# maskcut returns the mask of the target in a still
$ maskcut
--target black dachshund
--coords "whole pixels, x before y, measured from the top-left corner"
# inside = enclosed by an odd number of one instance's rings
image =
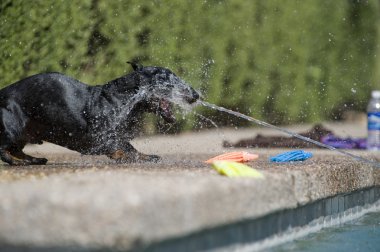
[[[59,73],[48,73],[38,74],[19,81],[5,88],[0,91],[0,156],[3,161],[11,165],[31,165],[46,164],[47,158],[36,158],[25,154],[22,150],[27,143],[42,144],[42,140],[60,145],[87,155],[106,155],[121,162],[129,162],[156,161],[160,158],[155,155],[146,155],[138,152],[130,143],[141,127],[141,115],[145,112],[155,113],[160,116],[166,121],[172,123],[175,119],[172,109],[172,104],[191,104],[199,100],[199,94],[171,71],[165,68],[157,67],[145,67],[131,62],[134,72],[99,86],[89,86],[77,80]]]

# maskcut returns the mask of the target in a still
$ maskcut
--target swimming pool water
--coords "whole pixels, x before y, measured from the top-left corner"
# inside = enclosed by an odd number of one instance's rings
[[[369,213],[356,220],[348,222],[342,225],[323,229],[320,231],[271,249],[266,251],[282,252],[283,251],[306,251],[311,252],[334,251],[342,251],[346,252],[355,251],[380,251],[380,212],[375,212],[373,213]]]

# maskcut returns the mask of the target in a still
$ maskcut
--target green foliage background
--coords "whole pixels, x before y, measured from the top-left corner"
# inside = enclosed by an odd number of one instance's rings
[[[254,1],[240,0],[171,1],[157,0],[151,1],[131,0],[127,1],[105,0],[64,0],[48,1],[0,0],[0,86],[6,86],[26,76],[45,71],[59,71],[75,77],[86,83],[99,84],[120,76],[130,71],[127,60],[138,60],[145,65],[158,65],[168,67],[201,91],[209,102],[233,109],[273,123],[311,122],[340,117],[345,110],[364,110],[372,89],[380,88],[380,0],[357,1],[339,0],[335,1],[325,0],[258,0]],[[205,109],[202,113],[221,124],[229,124],[227,117]],[[187,121],[187,127],[195,126]]]

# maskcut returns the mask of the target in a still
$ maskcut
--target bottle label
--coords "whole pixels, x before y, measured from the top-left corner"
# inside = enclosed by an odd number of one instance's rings
[[[369,112],[368,115],[368,130],[380,130],[380,112]]]

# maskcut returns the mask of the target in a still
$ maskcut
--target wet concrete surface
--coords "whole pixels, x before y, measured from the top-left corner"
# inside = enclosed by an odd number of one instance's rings
[[[0,167],[0,245],[7,246],[52,247],[76,246],[90,248],[109,248],[128,249],[226,224],[259,217],[283,209],[290,209],[323,198],[364,188],[380,185],[380,172],[369,165],[361,163],[331,151],[318,149],[310,150],[315,157],[302,163],[282,164],[268,163],[268,157],[287,150],[281,149],[249,149],[249,151],[260,155],[259,159],[247,164],[262,171],[266,177],[263,181],[246,178],[228,178],[221,176],[202,161],[229,150],[221,147],[223,140],[234,141],[257,134],[279,134],[268,130],[255,128],[237,130],[223,129],[193,133],[186,133],[174,136],[155,136],[136,139],[133,144],[141,152],[162,155],[162,161],[155,163],[131,164],[117,164],[104,156],[84,156],[61,147],[46,143],[40,146],[28,146],[25,151],[31,155],[48,158],[49,162],[46,166],[11,167],[5,164]],[[362,136],[363,132],[361,125],[332,124],[334,131],[352,136]],[[353,153],[370,158],[379,159],[378,153],[371,153],[364,151],[354,151]],[[290,128],[295,131],[305,129],[305,126]]]
[[[26,153],[38,157],[44,157],[49,159],[48,164],[41,166],[11,167],[0,161],[0,181],[4,181],[25,178],[42,178],[49,175],[64,173],[78,173],[90,170],[98,170],[121,169],[127,172],[142,172],[146,171],[153,172],[182,172],[187,171],[196,172],[205,171],[201,168],[208,168],[210,167],[202,162],[211,157],[225,152],[244,149],[229,149],[222,146],[223,141],[235,141],[244,138],[253,137],[259,133],[265,136],[277,135],[282,134],[269,129],[255,128],[249,129],[227,129],[205,130],[197,133],[189,132],[178,135],[163,135],[138,138],[132,142],[136,149],[144,153],[160,155],[163,159],[157,163],[131,164],[117,164],[105,156],[86,156],[59,146],[48,143],[41,145],[29,145],[24,149]],[[334,130],[338,136],[347,137],[345,136],[361,137],[365,136],[365,125],[359,124],[355,125],[340,123],[325,123],[329,129]],[[251,149],[249,151],[260,154],[260,159],[252,163],[262,168],[267,170],[277,167],[267,162],[269,157],[287,150],[278,148],[266,149]],[[314,157],[310,162],[324,162],[329,163],[329,159],[339,159],[339,162],[346,162],[351,163],[352,159],[333,152],[328,150],[322,150],[309,149],[314,153]],[[365,157],[378,158],[377,154],[364,151],[351,151],[351,152]],[[310,125],[288,127],[288,129],[298,132],[310,128]],[[280,166],[288,169],[297,169],[294,164],[290,166],[284,165]],[[207,169],[207,171],[215,174],[211,169]],[[326,156],[331,158],[325,159]]]

